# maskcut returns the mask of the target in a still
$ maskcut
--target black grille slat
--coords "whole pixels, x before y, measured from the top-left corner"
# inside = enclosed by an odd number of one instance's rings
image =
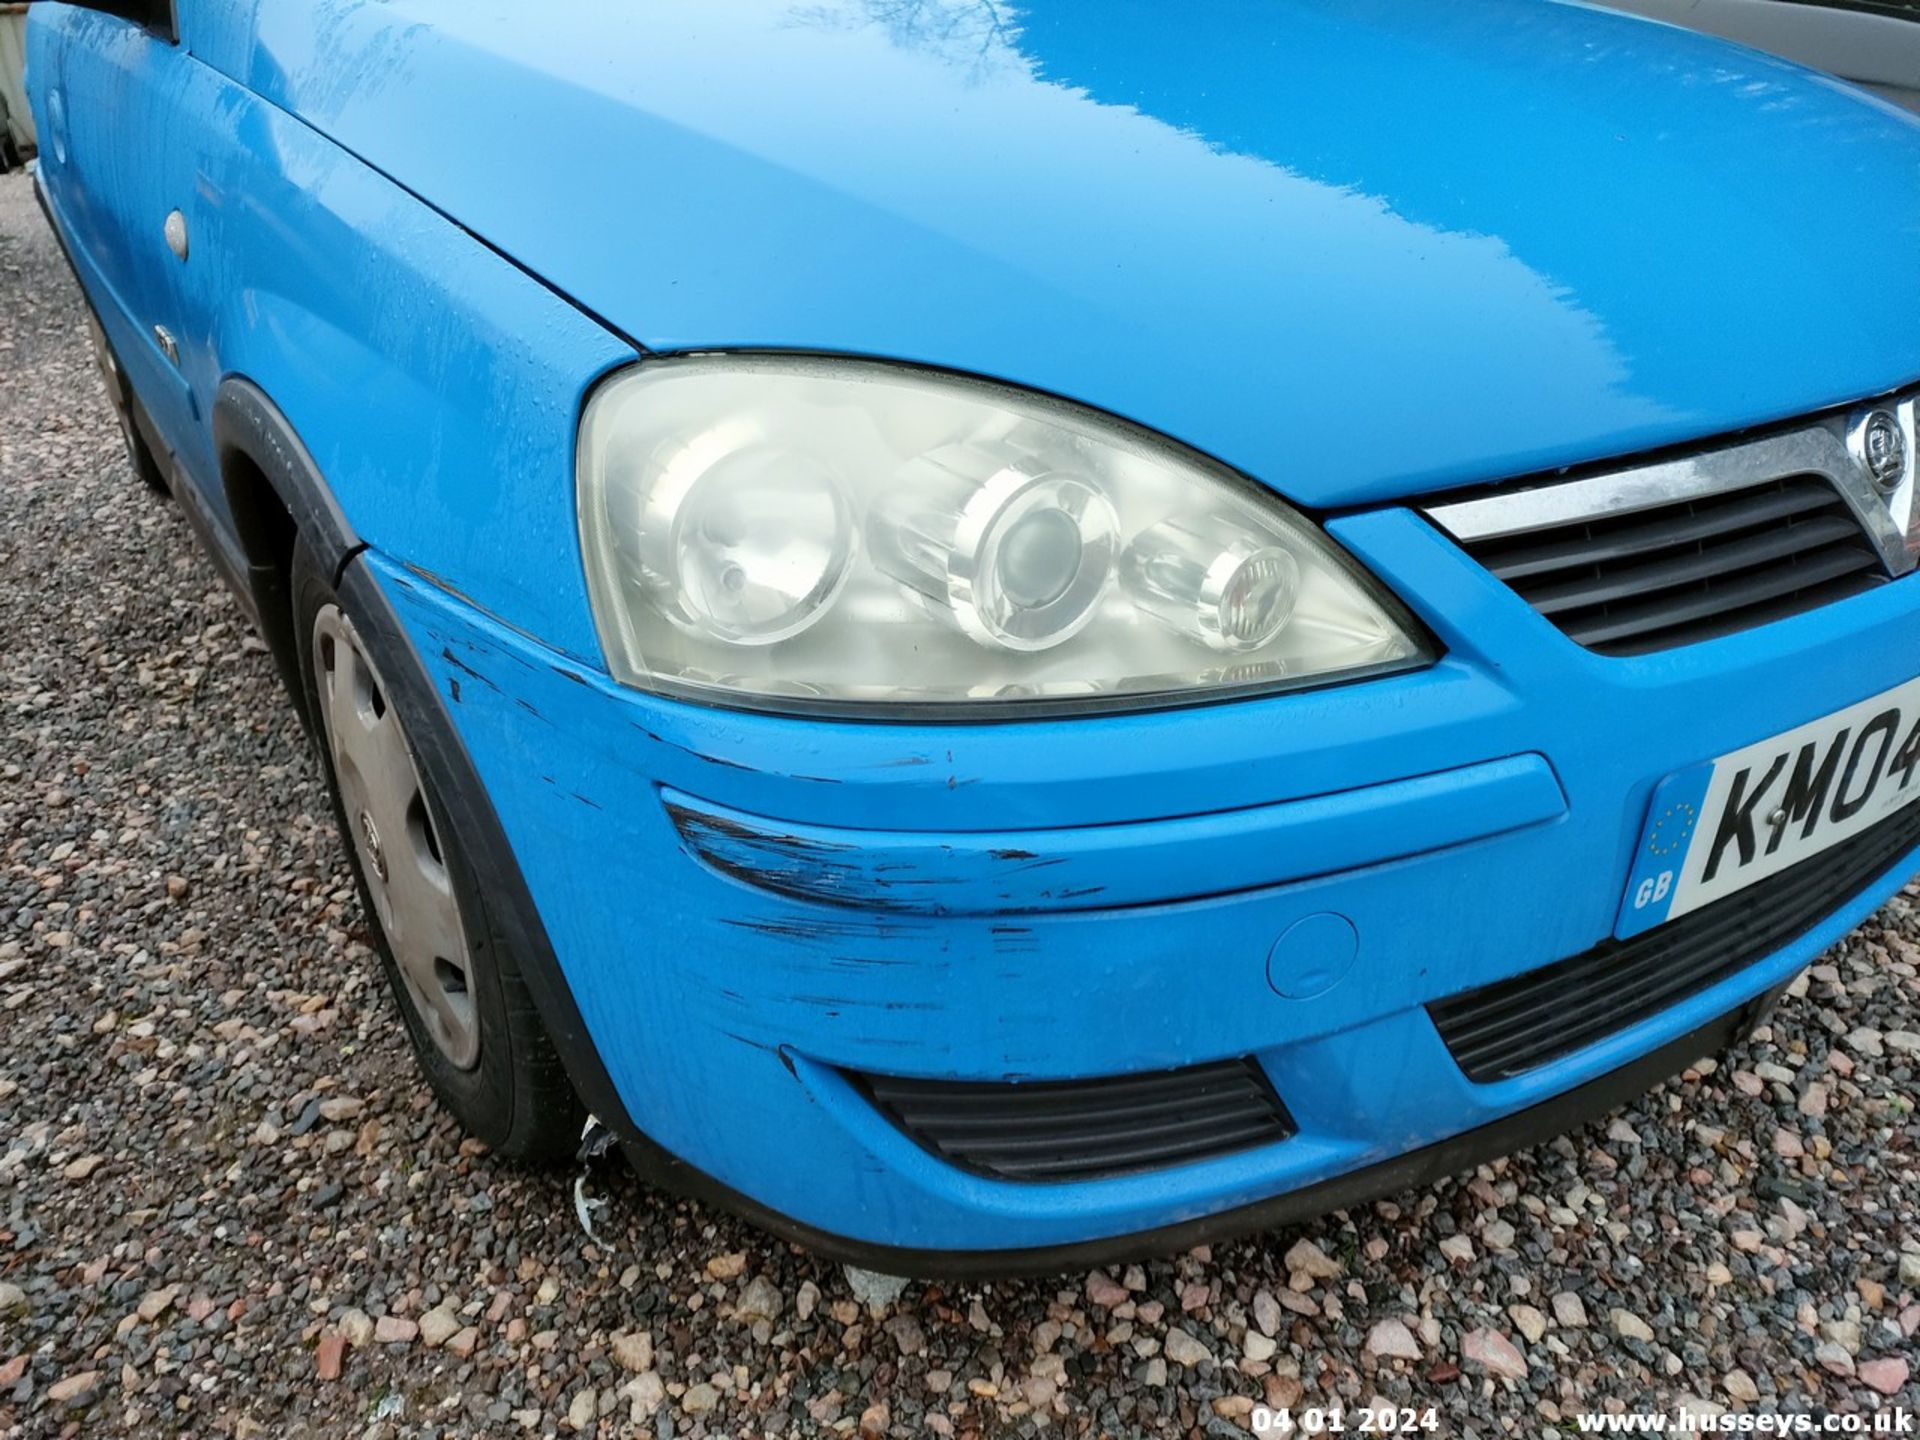
[[[1132,1140],[1156,1146],[1182,1146],[1203,1141],[1210,1135],[1265,1125],[1267,1116],[1264,1110],[1252,1113],[1178,1117],[1140,1126],[1117,1124],[1083,1130],[1074,1135],[1075,1155],[1080,1158],[1109,1150],[1129,1148],[1123,1143]],[[1055,1158],[1060,1150],[1059,1135],[1030,1133],[1022,1135],[974,1136],[974,1142],[981,1152],[1004,1158],[1010,1157]]]
[[[1897,814],[1769,879],[1628,940],[1608,940],[1577,957],[1428,1005],[1429,1014],[1454,1058],[1470,1079],[1483,1084],[1515,1076],[1595,1043],[1729,977],[1803,936],[1920,843],[1920,804],[1910,804]]]
[[[1230,1125],[1201,1127],[1177,1137],[1163,1137],[1153,1147],[1152,1167],[1140,1164],[1141,1146],[1121,1141],[1086,1147],[1068,1155],[1031,1149],[1022,1151],[981,1150],[969,1158],[968,1167],[1005,1178],[1096,1179],[1209,1158],[1273,1139],[1268,1126],[1248,1121]]]
[[[1739,492],[1720,503],[1699,502],[1690,516],[1677,517],[1660,510],[1648,518],[1636,516],[1612,528],[1568,538],[1562,528],[1508,540],[1484,542],[1483,563],[1500,579],[1509,581],[1584,564],[1621,560],[1833,507],[1839,498],[1824,481],[1757,492]]]
[[[1577,1004],[1569,1006],[1564,998],[1554,1017],[1555,1026],[1571,1034],[1597,1029],[1603,1034],[1617,1027],[1612,1018],[1621,1014],[1640,1016],[1655,1014],[1700,987],[1691,973],[1679,972],[1642,980],[1618,991],[1589,982]],[[1449,1033],[1448,1042],[1477,1057],[1478,1068],[1502,1075],[1517,1074],[1541,1062],[1534,1058],[1540,1038],[1537,1015],[1525,1014],[1496,1029],[1470,1038]]]
[[[1607,605],[1751,569],[1773,561],[1813,553],[1836,542],[1859,544],[1859,524],[1849,515],[1818,515],[1780,529],[1750,534],[1711,547],[1684,550],[1628,566],[1611,567],[1596,573],[1530,590],[1529,601],[1539,613],[1550,616],[1578,608]]]
[[[1554,1024],[1578,1028],[1581,1021],[1613,1014],[1654,1013],[1665,1001],[1664,990],[1687,991],[1694,973],[1686,967],[1622,969],[1618,955],[1604,946],[1556,967]],[[1530,986],[1518,986],[1501,1001],[1486,1000],[1468,1019],[1453,1019],[1448,1030],[1449,1043],[1472,1048],[1495,1048],[1538,1026],[1540,994]],[[1739,951],[1748,929],[1742,913],[1733,907],[1709,921],[1710,906],[1694,917],[1698,922],[1686,937],[1689,947],[1699,955],[1732,954]],[[1802,888],[1778,898],[1784,909],[1807,909],[1816,905],[1821,892]]]
[[[1173,1071],[1068,1081],[973,1083],[850,1074],[849,1078],[894,1123],[924,1148],[963,1168],[1004,1179],[1064,1181],[1094,1179],[1191,1162],[1290,1138],[1297,1128],[1257,1062],[1244,1058]]]
[[[1138,1147],[1118,1146],[1068,1157],[985,1156],[978,1168],[1008,1179],[1065,1181],[1105,1178],[1149,1168],[1159,1168],[1211,1158],[1281,1137],[1273,1137],[1265,1126],[1245,1125],[1229,1131],[1201,1135],[1157,1148],[1150,1165],[1141,1163]]]
[[[1194,1103],[1179,1100],[1139,1106],[1090,1106],[1084,1113],[1013,1111],[1006,1114],[952,1113],[898,1104],[892,1107],[903,1122],[917,1127],[938,1126],[945,1135],[959,1136],[973,1133],[1006,1135],[1027,1131],[1049,1132],[1068,1120],[1090,1130],[1107,1121],[1137,1127],[1167,1115],[1192,1117],[1203,1109],[1207,1114],[1244,1112],[1265,1113],[1266,1097],[1249,1093],[1226,1104]]]
[[[1528,1024],[1509,1023],[1475,1036],[1463,1033],[1454,1001],[1430,1009],[1451,1049],[1471,1078],[1487,1081],[1518,1074],[1605,1037],[1723,979],[1802,934],[1841,902],[1831,896],[1832,873],[1821,867],[1828,884],[1799,888],[1768,906],[1777,927],[1769,931],[1753,923],[1716,926],[1717,934],[1695,935],[1686,932],[1691,915],[1673,923],[1685,945],[1650,945],[1641,956],[1623,958],[1611,944],[1589,953],[1586,974],[1569,974],[1578,961],[1534,973],[1545,990],[1524,986],[1533,1003]],[[1911,846],[1890,845],[1866,858],[1867,873],[1856,878],[1861,886]],[[1920,827],[1907,832],[1912,843],[1920,843]],[[1729,898],[1729,902],[1754,902],[1745,895]],[[1802,917],[1780,925],[1778,916]]]
[[[1510,982],[1505,995],[1495,994],[1502,986],[1480,991],[1469,1017],[1452,1020],[1449,1037],[1464,1044],[1478,1044],[1512,1032],[1537,1018],[1538,995],[1532,986]],[[1556,1018],[1566,1019],[1571,1008],[1594,1000],[1630,1002],[1631,994],[1623,989],[1617,955],[1605,945],[1553,967],[1560,992]],[[1675,923],[1689,925],[1687,944],[1703,952],[1738,945],[1747,923],[1746,907],[1710,906]],[[1804,867],[1796,867],[1768,881],[1774,902],[1787,910],[1806,907],[1825,894],[1826,871],[1818,869],[1803,880],[1795,874]],[[1665,974],[1682,973],[1653,970],[1651,983],[1658,984]]]
[[[1832,485],[1818,475],[1799,475],[1716,496],[1694,498],[1625,514],[1585,518],[1514,536],[1461,542],[1470,554],[1576,642],[1606,655],[1634,655],[1717,638],[1852,596],[1888,580],[1887,572],[1856,515]]]
[[[966,1082],[935,1082],[874,1076],[867,1082],[876,1095],[897,1099],[902,1103],[948,1106],[958,1109],[979,1108],[995,1114],[1012,1107],[1073,1109],[1095,1094],[1106,1103],[1172,1098],[1166,1083],[1168,1073],[1186,1076],[1188,1071],[1110,1077],[1088,1081],[1029,1081],[982,1085]],[[1201,1067],[1209,1072],[1182,1085],[1179,1093],[1187,1098],[1202,1097],[1228,1089],[1245,1090],[1261,1081],[1237,1066],[1231,1070]]]
[[[1755,571],[1733,577],[1714,590],[1705,593],[1683,592],[1680,598],[1639,604],[1563,623],[1569,633],[1591,648],[1603,648],[1608,642],[1632,639],[1654,631],[1676,628],[1780,600],[1878,564],[1872,552],[1864,546],[1836,546],[1791,558],[1789,566]]]
[[[1638,655],[1716,639],[1796,615],[1865,593],[1885,582],[1878,573],[1861,572],[1803,589],[1777,600],[1701,618],[1685,624],[1646,632],[1607,643],[1605,653],[1614,656]]]

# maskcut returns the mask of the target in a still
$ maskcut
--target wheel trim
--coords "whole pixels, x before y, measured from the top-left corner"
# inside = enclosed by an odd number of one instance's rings
[[[350,836],[373,907],[399,974],[431,1040],[450,1064],[467,1071],[480,1060],[480,1028],[474,1000],[472,955],[444,858],[449,837],[439,834],[399,715],[386,698],[389,693],[353,624],[336,604],[324,605],[314,620],[312,654],[324,728]]]

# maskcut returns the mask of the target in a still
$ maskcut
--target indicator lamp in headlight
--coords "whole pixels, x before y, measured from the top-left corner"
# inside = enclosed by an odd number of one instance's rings
[[[1031,652],[1056,646],[1075,635],[1091,618],[1110,577],[1116,545],[1116,521],[1111,503],[1086,478],[998,446],[950,445],[915,458],[902,470],[894,502],[884,505],[868,539],[875,565],[952,619],[974,642],[990,648]]]
[[[1135,606],[1174,630],[1218,651],[1239,652],[1257,649],[1273,640],[1292,616],[1300,587],[1300,564],[1284,546],[1250,535],[1247,528],[1212,515],[1183,515],[1167,519],[1142,531],[1128,547],[1121,566],[1125,590]]]

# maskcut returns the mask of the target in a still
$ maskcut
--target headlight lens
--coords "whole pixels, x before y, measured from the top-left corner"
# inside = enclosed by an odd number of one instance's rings
[[[588,404],[580,444],[580,511],[589,588],[612,671],[626,684],[774,708],[1030,702],[1086,708],[1213,691],[1267,689],[1407,666],[1426,658],[1410,627],[1316,528],[1274,498],[1192,454],[1106,417],[1009,388],[872,362],[795,357],[711,355],[649,361],[607,381]]]
[[[750,420],[739,420],[662,446],[652,483],[623,517],[627,532],[614,538],[634,562],[664,616],[689,635],[744,646],[768,645],[797,635],[822,617],[847,576],[852,555],[853,527],[844,482],[826,459],[783,446]]]

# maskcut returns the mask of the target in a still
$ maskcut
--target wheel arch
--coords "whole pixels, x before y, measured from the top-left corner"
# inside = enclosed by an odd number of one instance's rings
[[[365,546],[346,518],[313,457],[289,420],[263,389],[250,378],[233,374],[221,382],[212,409],[212,430],[220,484],[245,563],[245,581],[263,638],[304,722],[311,725],[292,626],[292,562],[295,543],[307,543],[330,580],[337,585],[348,562]]]
[[[499,901],[499,920],[520,963],[542,1021],[583,1104],[627,1141],[629,1158],[649,1177],[672,1185],[685,1167],[640,1137],[584,1024],[503,829],[448,713],[392,606],[367,565],[353,563],[368,547],[346,518],[319,466],[290,421],[258,382],[235,373],[221,382],[212,411],[212,428],[222,490],[246,565],[246,582],[259,612],[262,635],[310,733],[319,734],[309,709],[295,624],[293,558],[296,547],[304,547],[392,662],[385,678],[409,718],[418,761],[456,817],[487,892]]]

